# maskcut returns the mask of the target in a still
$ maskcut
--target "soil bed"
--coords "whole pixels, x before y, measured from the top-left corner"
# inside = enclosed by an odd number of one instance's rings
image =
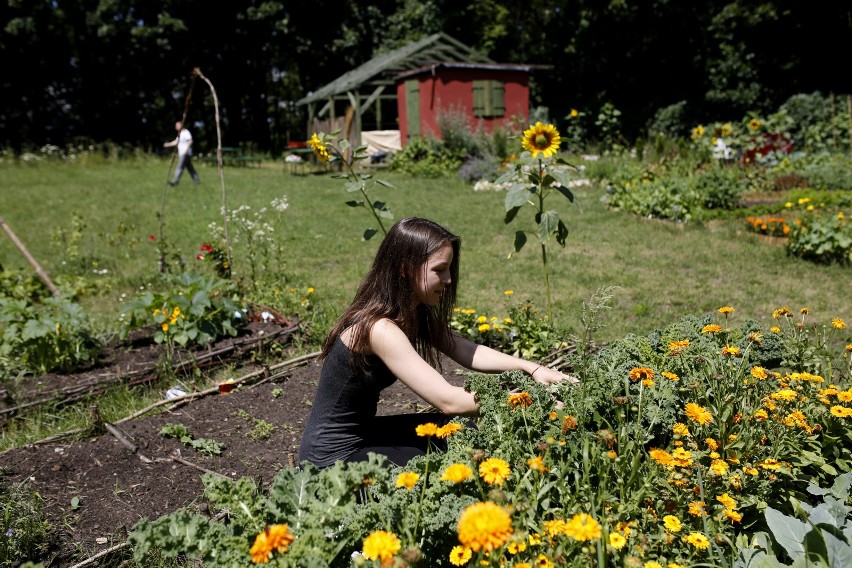
[[[272,374],[257,373],[255,382],[244,381],[228,394],[211,393],[197,398],[172,401],[143,416],[111,425],[111,431],[87,439],[71,441],[67,439],[12,449],[0,454],[0,484],[26,483],[44,498],[44,512],[52,530],[53,550],[39,560],[52,567],[68,567],[125,542],[127,533],[143,517],[153,519],[188,505],[203,510],[201,477],[209,470],[234,479],[247,476],[266,486],[281,468],[294,466],[303,429],[315,392],[320,366],[314,357]],[[428,410],[419,398],[399,382],[386,390],[378,408],[381,415]],[[194,439],[209,439],[224,446],[220,455],[206,455],[177,440],[160,435],[160,430],[168,423],[185,425]],[[444,376],[454,384],[463,385],[465,377],[453,361],[444,362]],[[266,424],[272,426],[269,436],[260,436]],[[247,368],[235,373],[240,377],[255,369]],[[113,553],[127,558],[126,549]],[[65,377],[65,384],[73,383],[74,377]],[[97,561],[109,562],[109,554]],[[125,354],[131,358],[134,349]]]

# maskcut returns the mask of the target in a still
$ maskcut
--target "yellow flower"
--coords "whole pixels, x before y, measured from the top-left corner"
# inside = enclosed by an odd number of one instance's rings
[[[838,330],[842,330],[846,328],[846,323],[842,320],[839,318],[833,318],[832,320],[832,324],[833,328]]]
[[[723,476],[728,472],[729,466],[724,460],[716,459],[711,462],[710,470],[714,472],[717,476]]]
[[[759,120],[755,118],[754,118],[749,121],[748,125],[749,129],[753,131],[756,131],[760,128],[761,124]]]
[[[451,550],[449,558],[450,563],[455,566],[463,566],[469,561],[472,555],[472,551],[470,548],[457,545]]]
[[[663,466],[673,465],[673,459],[671,455],[667,452],[663,450],[657,449],[652,449],[649,453],[650,457],[659,464]]]
[[[485,333],[491,329],[490,325],[486,323],[478,325],[478,331],[481,333]]]
[[[619,550],[624,547],[627,541],[624,535],[616,532],[609,533],[609,543],[612,548],[616,550]]]
[[[776,326],[772,326],[771,328],[770,326],[770,332],[773,333],[780,333],[781,331],[780,327]]]
[[[535,566],[539,568],[555,568],[553,563],[544,553],[540,553],[536,559]]]
[[[551,124],[544,125],[540,121],[523,132],[522,145],[523,149],[531,152],[534,158],[541,152],[545,157],[549,157],[555,154],[559,147],[561,142],[558,130]]]
[[[689,340],[683,340],[681,341],[674,341],[669,343],[669,348],[670,354],[677,354],[687,348],[690,344]]]
[[[789,389],[782,389],[774,393],[770,394],[770,398],[774,400],[781,400],[789,402],[796,400],[797,396],[797,392],[793,390],[788,388]]]
[[[270,559],[272,551],[276,550],[280,553],[287,552],[290,543],[295,540],[295,536],[290,532],[287,524],[281,524],[268,527],[262,532],[258,534],[250,550],[250,554],[251,558],[254,563],[265,563]]]
[[[704,127],[701,125],[696,126],[692,131],[691,138],[694,140],[699,138],[704,135],[705,131]]]
[[[751,376],[757,379],[763,380],[768,378],[768,374],[764,368],[759,366],[754,366],[750,372]]]
[[[734,308],[729,306],[724,306],[717,309],[718,312],[726,315],[732,313],[734,310]]]
[[[773,319],[778,319],[783,316],[791,316],[792,313],[789,307],[785,306],[786,307],[779,308],[773,311],[772,316]]]
[[[742,522],[742,514],[734,510],[730,509],[725,509],[724,512],[725,516],[733,522]]]
[[[689,430],[687,425],[682,423],[676,423],[673,427],[673,434],[680,436],[689,436],[690,434]]]
[[[753,414],[754,418],[760,421],[764,421],[768,418],[768,414],[765,410],[761,409],[757,411]]]
[[[537,456],[528,460],[527,464],[531,469],[540,473],[545,473],[549,470],[544,464],[542,456]]]
[[[705,503],[702,501],[694,501],[689,504],[688,509],[689,514],[697,517],[701,517],[705,515],[705,509],[704,511]]]
[[[688,403],[685,408],[685,412],[688,418],[702,425],[708,425],[712,420],[712,414],[703,407],[695,403]]]
[[[524,408],[528,407],[532,405],[533,401],[529,393],[524,391],[524,392],[509,395],[508,399],[508,403],[512,406],[513,409],[519,407]]]
[[[307,142],[314,152],[314,153],[320,161],[325,162],[329,161],[330,155],[327,147],[324,142],[319,139],[315,132]]]
[[[504,295],[509,296],[513,295],[513,290],[505,290],[503,293]]]
[[[642,385],[645,387],[649,388],[653,386],[654,385],[654,381],[651,379],[645,379],[642,381]]]
[[[401,547],[401,541],[394,533],[380,530],[372,533],[364,539],[362,550],[364,556],[372,560],[379,560],[386,562],[395,556],[399,551]]]
[[[416,432],[417,436],[424,437],[428,437],[436,435],[438,427],[435,423],[429,423],[421,424],[416,427]]]
[[[727,356],[740,356],[740,349],[735,346],[725,346],[722,350],[722,355]]]
[[[525,541],[522,540],[518,542],[510,542],[507,546],[507,551],[512,555],[516,555],[520,553],[526,551],[527,545]]]
[[[646,367],[641,367],[637,368],[633,368],[629,374],[630,379],[635,381],[649,379],[653,379],[654,375],[654,371],[650,368]]]
[[[458,524],[458,538],[461,544],[476,552],[481,550],[490,551],[503,546],[512,534],[511,516],[501,507],[491,502],[478,502],[469,506],[462,511]]]
[[[420,475],[414,472],[408,471],[399,474],[396,481],[396,487],[404,487],[409,490],[412,489],[419,479]]]
[[[671,372],[664,372],[663,371],[662,376],[674,382],[680,381],[680,377],[676,374]]]
[[[731,136],[733,132],[733,128],[732,124],[729,122],[721,125],[720,130],[720,132],[721,136],[725,137],[727,136]]]
[[[718,333],[722,331],[722,327],[717,324],[709,324],[707,325],[706,325],[702,328],[701,333],[705,333],[709,334],[714,333]]]
[[[709,540],[704,534],[696,532],[692,532],[683,539],[686,543],[690,544],[696,548],[702,550],[709,548]]]
[[[839,405],[835,405],[830,408],[830,413],[836,417],[843,418],[852,416],[852,409],[848,409],[844,407]]]
[[[757,465],[761,468],[767,470],[776,470],[780,469],[781,465],[777,459],[771,458],[767,458],[762,462]]]
[[[169,326],[169,324],[165,322],[164,321],[161,325],[161,328],[164,333],[167,332],[168,332]]]
[[[308,295],[316,293],[315,292],[315,288],[311,287],[307,288],[307,293]]]
[[[688,467],[692,465],[691,452],[687,450],[682,447],[678,447],[672,452],[671,456],[673,461],[673,465],[681,467]]]
[[[721,495],[716,497],[716,500],[720,503],[726,508],[731,509],[735,509],[737,506],[737,502],[726,493],[724,493]]]
[[[744,473],[751,476],[757,476],[759,473],[758,469],[753,467],[747,467],[743,469]]]
[[[479,474],[486,483],[490,485],[501,485],[508,477],[510,473],[510,469],[507,462],[499,458],[488,458],[481,463],[479,467]]]
[[[672,515],[664,516],[663,520],[665,528],[668,532],[676,533],[682,530],[682,524],[678,517]]]
[[[459,483],[468,479],[474,474],[471,468],[464,464],[460,463],[454,463],[447,467],[442,475],[441,480],[455,483]]]
[[[579,113],[577,109],[572,108],[570,112],[570,117],[575,118],[579,115]]]
[[[714,451],[718,449],[718,442],[713,438],[705,438],[705,443],[709,449]]]
[[[644,563],[643,568],[663,568],[661,564],[659,562],[655,561],[648,561]]]
[[[528,541],[531,546],[537,546],[541,544],[541,536],[538,534],[533,533],[528,536]]]
[[[567,523],[565,534],[580,542],[595,540],[600,538],[602,530],[600,524],[590,515],[583,513],[574,515]]]
[[[454,422],[450,422],[445,425],[437,429],[435,435],[439,438],[443,439],[449,437],[449,436],[462,430],[462,425]]]

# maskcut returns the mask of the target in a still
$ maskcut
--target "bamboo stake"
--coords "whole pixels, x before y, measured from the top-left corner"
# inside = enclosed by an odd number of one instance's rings
[[[217,136],[217,166],[221,189],[222,199],[223,221],[223,225],[225,236],[228,267],[228,274],[232,273],[232,265],[231,243],[229,233],[227,197],[223,170],[222,155],[222,146],[218,100],[215,88],[212,84],[202,73],[200,69],[196,67],[193,71],[194,76],[200,77],[207,84],[211,91],[214,103],[214,113]]]
[[[28,251],[22,242],[18,238],[3,218],[0,218],[0,224],[10,239],[16,246],[22,254],[32,266],[39,277],[45,284],[54,296],[60,296],[61,292],[52,282],[46,273],[32,255]]]
[[[848,132],[850,149],[852,149],[852,95],[847,95],[847,102],[848,124]]]

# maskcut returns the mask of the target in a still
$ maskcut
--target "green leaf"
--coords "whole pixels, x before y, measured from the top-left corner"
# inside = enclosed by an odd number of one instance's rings
[[[804,537],[810,528],[809,525],[792,517],[788,517],[779,511],[768,506],[765,512],[766,521],[777,543],[784,548],[793,560],[804,555],[804,549],[803,545]]]
[[[340,148],[342,151],[346,151],[347,149],[351,148],[351,145],[347,139],[340,139],[339,143],[338,144]]]
[[[529,201],[531,193],[530,189],[526,186],[520,185],[515,185],[508,190],[505,199],[505,210],[508,211],[516,207],[520,207],[524,205]]]
[[[556,237],[557,242],[563,247],[565,247],[568,234],[568,229],[566,225],[560,219],[557,226]]]
[[[376,183],[386,187],[396,189],[396,187],[390,183],[384,180],[376,178],[375,181]]]
[[[515,233],[515,237],[513,245],[513,252],[520,252],[528,240],[524,231],[518,231]]]
[[[351,192],[362,191],[365,187],[365,183],[361,180],[352,180],[344,184],[344,187],[347,192]]]
[[[378,230],[373,228],[368,228],[370,229],[365,230],[363,234],[363,239],[364,241],[368,241],[379,232]]]
[[[508,224],[516,217],[518,212],[520,211],[520,207],[515,207],[512,209],[507,211],[505,216],[504,219],[504,224]]]
[[[358,200],[352,200],[345,202],[347,206],[353,207],[357,207],[366,206],[364,201]]]
[[[567,186],[563,185],[554,188],[563,195],[573,204],[575,197],[573,193]]]
[[[560,221],[558,213],[554,210],[550,210],[542,213],[539,223],[538,237],[540,242],[545,244],[552,234],[556,233]]]

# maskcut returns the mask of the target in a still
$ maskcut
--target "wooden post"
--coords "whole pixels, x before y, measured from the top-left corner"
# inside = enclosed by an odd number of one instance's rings
[[[848,133],[849,139],[850,149],[852,149],[852,95],[847,95],[847,101],[848,123]]]
[[[31,255],[23,244],[17,237],[9,225],[5,222],[3,218],[0,218],[0,224],[8,236],[31,265],[39,277],[45,284],[54,296],[60,296],[61,292],[52,282],[46,273],[41,267],[34,257]]]

